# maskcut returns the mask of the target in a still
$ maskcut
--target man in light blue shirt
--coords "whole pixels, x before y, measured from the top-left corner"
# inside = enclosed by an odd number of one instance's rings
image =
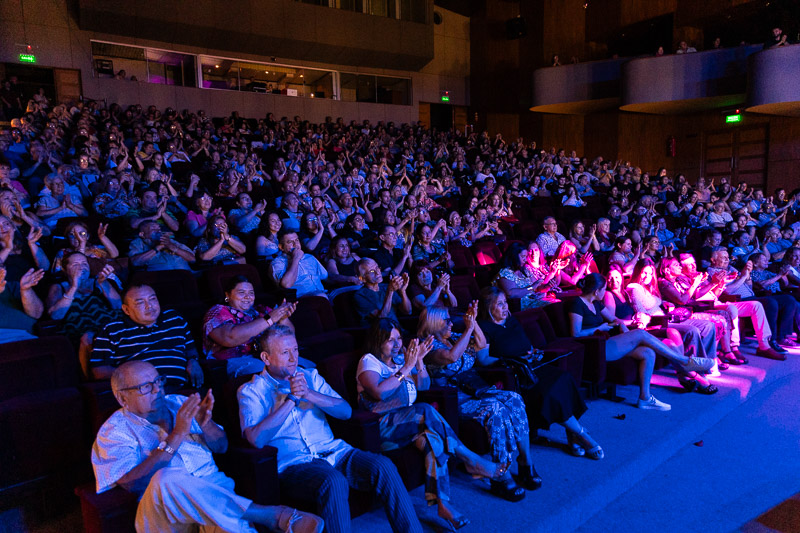
[[[298,368],[298,347],[293,331],[281,324],[268,329],[259,339],[265,370],[240,387],[237,394],[242,432],[245,438],[257,449],[270,444],[278,449],[278,467],[281,489],[288,497],[316,501],[317,513],[325,520],[326,530],[332,533],[349,532],[351,527],[348,500],[349,488],[375,492],[382,502],[393,531],[421,533],[422,529],[403,483],[394,465],[384,456],[355,449],[343,441],[335,438],[325,418],[326,414],[341,419],[348,419],[352,413],[350,405],[336,393],[316,371]]]
[[[327,296],[326,291],[321,282],[328,277],[328,272],[314,256],[303,252],[297,233],[292,230],[282,230],[279,234],[279,249],[283,252],[271,262],[270,267],[272,276],[278,286],[283,288],[296,290],[296,297],[311,296]]]

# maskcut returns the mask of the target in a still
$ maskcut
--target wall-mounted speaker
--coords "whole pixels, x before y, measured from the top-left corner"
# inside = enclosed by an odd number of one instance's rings
[[[506,35],[508,40],[512,40],[521,38],[527,36],[527,26],[525,18],[521,16],[516,17],[506,21]]]

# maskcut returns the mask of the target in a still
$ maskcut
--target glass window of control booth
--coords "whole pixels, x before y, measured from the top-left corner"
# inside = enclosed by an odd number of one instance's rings
[[[92,50],[95,72],[98,77],[112,78],[118,76],[127,80],[159,84],[196,87],[195,57],[193,55],[167,51],[163,50],[92,41]]]

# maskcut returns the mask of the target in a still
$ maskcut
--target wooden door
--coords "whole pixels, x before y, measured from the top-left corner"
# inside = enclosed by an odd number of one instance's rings
[[[76,102],[80,99],[82,92],[80,70],[74,69],[61,69],[57,68],[53,69],[56,91],[56,95],[58,103],[64,103],[70,101]]]
[[[426,129],[430,128],[431,120],[431,110],[430,103],[423,102],[419,102],[419,121],[422,125]]]
[[[468,123],[468,114],[466,106],[454,106],[454,128],[459,131],[464,132],[466,127]]]
[[[714,178],[719,184],[719,178],[728,177],[732,184],[744,182],[751,186],[762,188],[766,185],[768,145],[768,124],[759,124],[753,126],[734,128],[704,133],[704,147],[703,174],[707,179]]]

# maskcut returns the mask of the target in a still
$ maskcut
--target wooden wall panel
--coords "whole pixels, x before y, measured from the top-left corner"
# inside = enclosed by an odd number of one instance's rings
[[[543,135],[536,140],[540,148],[548,151],[553,147],[557,149],[563,148],[568,152],[575,149],[578,153],[583,153],[584,147],[583,141],[584,123],[584,117],[580,115],[568,115],[542,114]]]

